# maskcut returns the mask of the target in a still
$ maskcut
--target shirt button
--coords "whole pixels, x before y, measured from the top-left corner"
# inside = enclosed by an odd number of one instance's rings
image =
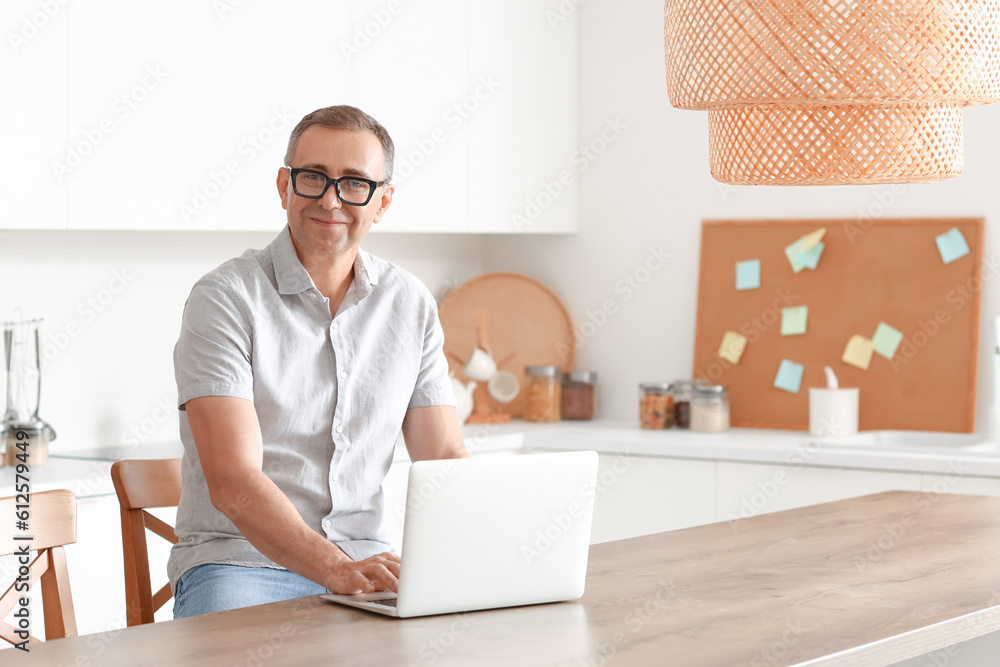
[[[327,519],[328,520],[324,520],[322,524],[324,528],[330,528],[331,524],[331,521]]]
[[[347,374],[346,371],[342,371],[340,374],[340,378],[342,379],[346,379],[347,378]]]
[[[343,426],[338,424],[335,429],[337,433],[341,433],[343,430]]]
[[[333,482],[337,482],[339,479],[339,475],[337,474],[333,474],[331,477],[331,481]]]
[[[331,326],[331,328],[335,330],[339,328],[339,324],[338,323],[334,321]]]

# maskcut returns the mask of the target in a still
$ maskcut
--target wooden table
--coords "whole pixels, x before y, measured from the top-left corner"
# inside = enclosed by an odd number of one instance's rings
[[[398,620],[340,607],[313,597],[33,645],[34,664],[86,666],[297,665],[331,664],[410,665],[659,665],[684,666],[886,665],[1000,629],[1000,498],[909,492],[891,492],[749,518],[737,524],[721,523],[592,546],[586,594],[580,601],[492,611]],[[86,614],[86,600],[77,600],[77,614]]]

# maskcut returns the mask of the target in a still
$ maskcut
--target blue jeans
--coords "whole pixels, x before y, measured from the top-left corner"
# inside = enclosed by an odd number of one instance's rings
[[[250,567],[221,564],[204,564],[190,569],[183,574],[176,584],[174,608],[174,618],[180,618],[256,605],[329,592],[326,588],[288,570],[263,567]]]

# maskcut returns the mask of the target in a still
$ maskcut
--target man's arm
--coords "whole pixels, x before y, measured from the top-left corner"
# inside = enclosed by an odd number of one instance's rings
[[[407,409],[401,429],[411,461],[457,458],[468,458],[469,456],[463,441],[455,407],[451,406],[426,406]]]
[[[263,450],[261,432],[253,404],[246,399],[220,396],[207,396],[188,400],[185,407],[213,505],[227,516],[254,547],[272,561],[337,593],[352,594],[377,590],[396,590],[399,571],[399,558],[386,552],[361,561],[353,561],[334,544],[308,526],[282,491],[262,472]]]

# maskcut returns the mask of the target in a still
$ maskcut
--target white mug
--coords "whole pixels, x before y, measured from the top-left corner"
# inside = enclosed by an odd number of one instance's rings
[[[508,403],[516,398],[520,389],[520,384],[516,375],[506,371],[498,371],[488,380],[488,392],[492,398],[500,403]]]
[[[476,346],[466,363],[463,370],[464,375],[471,380],[482,381],[487,381],[496,373],[497,369],[496,363],[490,353]]]

